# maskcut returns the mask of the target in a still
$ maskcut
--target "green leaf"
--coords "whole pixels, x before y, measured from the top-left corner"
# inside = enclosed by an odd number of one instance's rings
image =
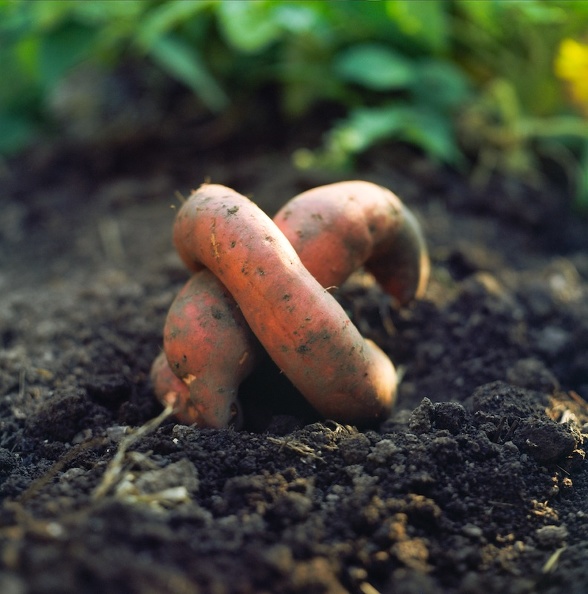
[[[454,0],[457,9],[457,13],[465,15],[468,20],[479,26],[482,30],[486,30],[498,35],[505,24],[503,23],[504,15],[501,9],[501,5],[495,0],[489,0],[480,2],[469,0]],[[457,34],[461,33],[460,29],[464,26],[458,22],[458,27]],[[483,42],[482,37],[478,42]]]
[[[39,70],[42,84],[48,89],[52,86],[71,68],[88,56],[95,38],[95,30],[76,24],[68,23],[53,31],[46,33],[41,39],[38,50]]]
[[[204,63],[196,49],[179,37],[168,35],[157,38],[149,49],[150,56],[162,66],[167,73],[192,88],[207,107],[214,111],[220,111],[228,105],[228,98],[206,67]]]
[[[389,17],[395,22],[403,33],[428,49],[438,53],[448,49],[449,30],[447,20],[448,7],[451,3],[439,1],[391,0],[387,0],[386,7]]]
[[[261,51],[281,37],[282,30],[278,22],[273,16],[272,11],[276,5],[266,0],[244,1],[220,0],[217,6],[217,17],[222,31],[229,44],[234,48],[245,53],[253,53]]]
[[[521,14],[524,19],[533,24],[539,24],[556,25],[564,23],[567,19],[566,11],[573,10],[572,6],[564,8],[556,6],[551,3],[534,0],[527,0],[524,2],[517,3],[512,7]],[[569,4],[576,4],[575,1]]]
[[[469,82],[461,71],[451,63],[435,59],[425,59],[416,63],[415,67],[416,75],[411,91],[420,104],[431,106],[436,109],[445,110],[457,107],[465,101],[470,95],[471,90]]]
[[[337,56],[334,65],[335,74],[341,78],[350,82],[356,83],[373,90],[384,91],[405,88],[413,82],[415,76],[413,63],[402,55],[395,52],[386,46],[373,44],[361,44],[345,50]]]
[[[76,4],[74,12],[79,21],[94,25],[109,24],[114,20],[120,19],[127,20],[134,19],[136,23],[141,18],[144,12],[148,7],[150,3],[145,0],[126,0],[122,1],[104,0],[76,0]]]
[[[446,163],[457,165],[461,162],[462,156],[458,148],[451,120],[438,112],[422,109],[414,109],[407,120],[401,135],[402,139],[424,150],[428,155]]]
[[[36,78],[37,66],[34,62],[32,73],[26,60],[26,51],[24,58],[20,53],[20,46],[0,46],[0,64],[2,64],[3,83],[0,84],[0,110],[5,109],[22,106],[24,97],[32,93],[36,92],[38,87]],[[38,58],[36,52],[34,58]]]
[[[16,39],[30,32],[31,28],[31,24],[30,13],[24,11],[22,6],[7,0],[3,0],[0,6],[0,43],[5,44],[11,39]]]
[[[147,14],[144,18],[139,21],[137,33],[137,40],[142,47],[146,48],[150,47],[155,40],[162,35],[167,33],[175,27],[195,17],[198,13],[202,12],[215,4],[214,0],[187,1],[185,0],[172,0],[158,6]]]
[[[8,155],[13,154],[24,148],[33,139],[35,132],[35,127],[33,123],[23,117],[5,112],[0,114],[0,154]]]
[[[58,0],[46,0],[41,2],[31,2],[25,3],[21,1],[20,4],[25,12],[29,13],[34,29],[38,32],[43,32],[58,27],[67,20],[69,15],[76,7],[74,2],[61,2]]]
[[[375,108],[361,108],[354,110],[329,134],[328,151],[340,155],[351,155],[361,153],[380,142],[390,140],[402,140],[422,149],[429,155],[447,163],[458,164],[461,158],[450,120],[438,113],[424,109],[415,108],[409,105],[397,103]]]
[[[392,138],[403,130],[407,117],[412,110],[404,105],[391,105],[377,108],[359,108],[352,111],[330,134],[329,144],[338,151],[354,154],[363,152],[381,140]]]
[[[584,143],[577,172],[575,199],[575,207],[581,212],[585,214],[588,213],[588,141]]]
[[[319,3],[313,2],[309,3],[291,2],[283,2],[277,3],[272,14],[272,18],[285,30],[297,35],[302,35],[308,33],[322,34],[321,28],[325,26],[325,21],[323,8]]]
[[[37,36],[23,36],[18,42],[13,45],[14,52],[18,66],[17,67],[21,72],[21,76],[24,75],[32,79],[39,79],[39,50],[41,39]]]

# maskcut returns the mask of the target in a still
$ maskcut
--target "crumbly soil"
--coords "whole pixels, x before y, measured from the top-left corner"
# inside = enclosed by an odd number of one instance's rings
[[[171,246],[171,225],[181,196],[208,179],[250,196],[270,214],[298,192],[345,176],[296,170],[289,157],[296,144],[269,137],[262,143],[228,140],[199,145],[201,137],[193,133],[179,141],[148,139],[107,144],[63,143],[41,146],[20,157],[0,163],[0,587],[2,594],[359,593],[363,594],[584,593],[588,591],[588,466],[584,459],[584,439],[588,431],[588,233],[586,222],[569,216],[564,190],[555,185],[534,188],[493,176],[480,188],[403,147],[381,148],[366,156],[349,177],[374,181],[395,190],[421,220],[432,258],[432,278],[425,298],[400,309],[361,273],[336,294],[363,334],[375,340],[393,358],[402,378],[394,414],[379,427],[359,429],[316,417],[276,369],[264,368],[242,388],[247,426],[242,430],[202,430],[162,419],[147,374],[161,346],[163,321],[172,299],[188,276]]]

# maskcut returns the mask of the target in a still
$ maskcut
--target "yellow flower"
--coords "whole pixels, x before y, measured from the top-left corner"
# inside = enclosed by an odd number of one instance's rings
[[[566,37],[560,44],[559,50],[555,60],[554,67],[555,72],[558,77],[567,82],[571,100],[583,110],[588,115],[588,45]]]

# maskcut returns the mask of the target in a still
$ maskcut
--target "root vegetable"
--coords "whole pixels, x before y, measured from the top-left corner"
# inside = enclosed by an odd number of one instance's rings
[[[207,269],[194,274],[176,297],[168,313],[164,329],[164,349],[169,367],[175,376],[182,379],[189,392],[189,399],[184,392],[185,407],[181,406],[177,415],[178,419],[203,426],[221,428],[231,424],[238,425],[240,420],[240,411],[237,399],[239,385],[251,372],[261,358],[263,352],[259,343],[245,321],[235,301],[216,277]]]
[[[190,402],[189,393],[189,389],[185,383],[175,375],[169,366],[165,352],[162,351],[154,360],[151,367],[150,376],[156,397],[164,405],[172,405],[176,411],[176,416],[181,423],[191,424],[196,422],[197,416]]]
[[[304,266],[291,244],[270,218],[248,199],[228,188],[218,185],[204,185],[192,195],[179,211],[174,228],[174,240],[180,254],[193,270],[205,266],[222,282],[237,303],[249,326],[273,360],[314,407],[323,415],[343,422],[366,423],[382,419],[390,410],[396,386],[396,375],[393,365],[380,349],[360,335],[341,307]]]
[[[423,236],[414,215],[406,208],[397,196],[387,189],[372,183],[363,181],[346,181],[318,187],[305,192],[290,200],[274,217],[274,221],[294,247],[301,260],[312,275],[324,286],[333,286],[341,284],[356,270],[363,265],[372,272],[383,289],[403,304],[424,293],[429,275],[429,261]]]
[[[179,254],[190,269],[199,270],[210,263],[197,251],[203,249],[213,258],[211,267],[221,278],[226,274],[242,277],[242,293],[249,294],[247,304],[254,303],[258,283],[267,286],[267,270],[274,271],[269,279],[282,277],[278,285],[289,284],[291,276],[296,277],[301,264],[324,286],[339,285],[362,264],[372,271],[382,286],[402,304],[423,293],[428,278],[429,264],[422,234],[412,214],[392,192],[369,182],[351,181],[315,188],[295,197],[278,212],[274,220],[291,245],[284,244],[283,238],[263,213],[248,200],[222,185],[203,186],[180,211],[174,229],[174,240]],[[180,421],[205,426],[222,427],[236,420],[238,386],[263,357],[259,345],[230,294],[220,281],[207,270],[195,274],[171,306],[164,333],[167,357],[174,370],[191,388],[180,382],[183,389],[177,416]],[[345,357],[336,352],[338,341],[317,332],[322,326],[322,318],[307,316],[294,327],[294,316],[277,307],[276,324],[287,324],[270,341],[274,326],[262,324],[266,305],[272,312],[276,307],[267,297],[252,310],[261,310],[261,315],[253,313],[265,338],[264,344],[272,356],[319,411],[332,418],[357,423],[375,421],[388,411],[394,397],[396,382],[394,368],[384,353],[369,341],[362,341],[356,331],[349,345],[357,353],[347,361],[360,360],[359,370],[374,374],[362,388],[362,379],[353,371],[337,371],[337,363],[344,365]],[[299,298],[290,291],[282,296],[285,308],[304,310],[316,297],[316,284],[311,291],[305,285]],[[169,371],[155,365],[152,374],[158,397],[163,402]],[[330,354],[313,365],[306,365],[317,353],[317,342],[330,345]],[[315,374],[321,375],[322,361],[329,361],[333,368],[330,377],[339,377],[339,383],[327,378],[321,384]],[[342,397],[337,392],[351,377],[361,383]],[[274,256],[275,246],[280,266],[263,266],[265,251]],[[327,293],[327,299],[319,298],[315,309],[339,307]],[[289,348],[282,339],[292,332],[294,342]],[[286,350],[282,358],[273,356],[275,348]],[[217,229],[215,209],[223,223]],[[365,388],[363,399],[357,395]],[[292,254],[292,245],[300,258]],[[290,260],[297,265],[284,265]]]

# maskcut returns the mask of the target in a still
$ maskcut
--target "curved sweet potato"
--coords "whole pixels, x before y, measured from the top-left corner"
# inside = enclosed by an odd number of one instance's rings
[[[312,275],[324,286],[335,286],[345,281],[349,275],[363,265],[372,273],[385,291],[393,295],[402,305],[424,293],[429,275],[429,261],[423,236],[414,215],[406,208],[397,196],[387,189],[372,183],[363,181],[345,181],[315,188],[298,195],[281,208],[275,216],[274,221],[294,247],[301,260]]]
[[[271,357],[315,408],[323,415],[343,422],[364,423],[381,419],[389,412],[395,391],[396,377],[392,363],[375,345],[363,339],[340,306],[304,266],[291,244],[267,215],[248,199],[228,188],[218,185],[204,185],[194,193],[179,211],[174,227],[174,241],[183,260],[194,270],[204,266],[216,275],[238,304],[250,327]]]
[[[189,389],[189,399],[184,391],[185,407],[180,403],[180,408],[176,416],[183,422],[196,423],[200,426],[220,428],[239,423],[240,411],[237,399],[238,387],[251,372],[261,358],[263,352],[259,343],[245,321],[235,301],[216,277],[208,270],[202,270],[192,276],[174,300],[168,313],[164,329],[164,349],[170,369]]]
[[[352,181],[326,185],[300,194],[285,205],[273,219],[295,249],[304,265],[323,286],[340,285],[355,270],[364,263],[384,288],[402,304],[424,292],[429,272],[429,263],[425,244],[418,224],[411,213],[391,191],[368,182]],[[186,378],[191,387],[177,401],[180,407],[177,416],[180,421],[205,426],[223,427],[233,418],[237,402],[236,397],[239,385],[260,359],[259,345],[248,328],[233,300],[216,277],[207,272],[195,274],[172,305],[166,326],[166,352],[178,375]],[[174,235],[178,251],[188,267],[194,270],[202,269],[203,265],[190,250],[189,245],[182,237],[192,237],[191,217],[187,217],[182,224],[176,225]],[[161,385],[157,395],[164,402],[166,374],[161,373]],[[386,357],[374,344],[367,341],[373,357]],[[209,318],[212,313],[219,320],[227,320],[232,323],[211,325]],[[249,352],[246,366],[242,361],[243,352]]]

